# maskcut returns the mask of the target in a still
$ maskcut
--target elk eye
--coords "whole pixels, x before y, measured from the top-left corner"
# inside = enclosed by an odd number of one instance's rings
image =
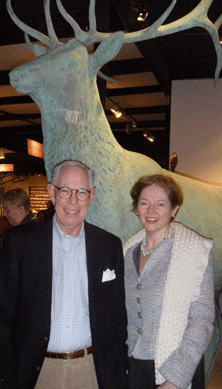
[[[78,68],[79,66],[79,61],[75,60],[76,61],[69,61],[71,62],[67,65],[74,70]]]
[[[24,78],[28,76],[29,75],[29,71],[27,69],[23,71],[20,73],[20,78]]]

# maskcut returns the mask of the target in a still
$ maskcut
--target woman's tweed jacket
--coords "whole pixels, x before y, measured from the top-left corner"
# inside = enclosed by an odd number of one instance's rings
[[[172,383],[176,388],[183,389],[188,388],[196,368],[206,348],[213,330],[214,309],[213,294],[213,271],[211,250],[213,242],[178,223],[173,223],[174,237],[164,241],[157,246],[150,256],[140,276],[138,272],[138,264],[140,252],[140,243],[145,233],[144,229],[128,240],[124,245],[125,259],[126,304],[128,312],[128,337],[129,355],[139,359],[155,359],[156,373],[156,383],[160,384],[166,380]]]

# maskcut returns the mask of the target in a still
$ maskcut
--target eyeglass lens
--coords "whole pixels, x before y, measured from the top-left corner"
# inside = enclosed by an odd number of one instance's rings
[[[74,190],[76,189],[70,190],[72,189],[66,187],[64,188],[60,188],[59,191],[60,197],[64,199],[69,199],[71,197],[72,193],[76,193],[75,194],[78,200],[83,201],[89,198],[90,194],[90,191],[82,189]]]

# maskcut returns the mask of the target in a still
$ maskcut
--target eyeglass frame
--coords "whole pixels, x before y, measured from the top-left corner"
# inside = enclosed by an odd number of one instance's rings
[[[84,201],[88,200],[92,191],[92,190],[96,188],[95,186],[90,190],[84,189],[86,188],[72,189],[67,186],[65,186],[59,187],[53,184],[52,184],[54,187],[58,189],[60,198],[68,200],[72,197],[73,192],[75,192],[76,197],[78,201]],[[84,191],[88,192],[89,196],[84,200],[80,200],[77,195],[80,190],[84,190]],[[70,196],[67,198],[65,198],[61,197],[60,192],[61,189],[69,189],[71,192]]]

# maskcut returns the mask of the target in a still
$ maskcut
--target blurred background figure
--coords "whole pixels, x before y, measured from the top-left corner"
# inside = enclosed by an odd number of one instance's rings
[[[173,173],[174,172],[176,167],[178,163],[178,156],[175,152],[171,154],[170,161],[170,169]]]
[[[37,220],[41,223],[47,220],[46,213],[46,211],[44,210],[40,210],[37,214]]]
[[[3,228],[4,226],[4,231],[2,231],[0,243],[1,243],[0,247],[2,250],[4,239],[8,232],[12,227],[35,222],[38,221],[30,210],[30,202],[29,198],[27,194],[24,190],[20,188],[16,188],[8,191],[2,195],[2,201],[3,212],[2,223]]]
[[[16,188],[8,191],[3,195],[2,201],[3,211],[3,215],[13,227],[18,225],[25,224],[35,221],[36,223],[36,219],[30,210],[30,202],[29,198],[27,194],[24,190],[20,188]]]
[[[5,235],[7,231],[10,226],[10,224],[5,217],[1,216],[0,219],[0,249],[2,249],[2,245]],[[1,389],[1,385],[0,387]]]
[[[50,220],[53,216],[55,212],[54,207],[54,206],[51,200],[50,199],[47,203],[47,209],[45,211],[46,216],[46,220]]]

